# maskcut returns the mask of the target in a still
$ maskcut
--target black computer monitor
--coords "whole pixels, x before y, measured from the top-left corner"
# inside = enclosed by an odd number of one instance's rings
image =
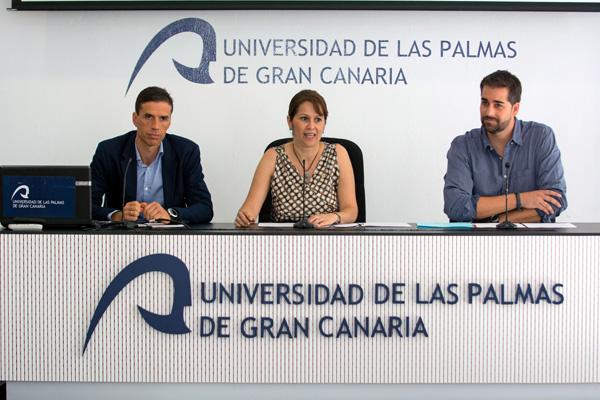
[[[20,223],[32,223],[41,224],[47,227],[73,227],[91,225],[91,176],[89,166],[0,166],[0,222],[4,225]]]

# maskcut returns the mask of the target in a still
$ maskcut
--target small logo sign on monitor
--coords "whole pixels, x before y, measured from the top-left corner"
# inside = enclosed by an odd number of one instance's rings
[[[6,194],[13,193],[10,197],[6,196],[3,200],[4,216],[9,217],[40,218],[73,218],[75,215],[75,176],[5,176],[3,182],[3,189]]]

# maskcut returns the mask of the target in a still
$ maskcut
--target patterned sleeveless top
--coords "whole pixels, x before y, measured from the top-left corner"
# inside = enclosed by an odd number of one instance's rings
[[[302,193],[303,177],[297,171],[285,152],[283,145],[274,148],[277,153],[277,157],[275,165],[275,171],[271,181],[272,209],[272,220],[278,222],[289,221],[297,221],[302,219],[303,199]],[[337,158],[336,145],[323,142],[325,147],[312,176],[306,182],[306,217],[316,214],[327,213],[339,211],[338,195],[339,177],[340,173]]]

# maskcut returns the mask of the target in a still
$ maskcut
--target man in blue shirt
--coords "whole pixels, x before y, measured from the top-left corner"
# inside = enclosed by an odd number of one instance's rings
[[[173,100],[166,90],[156,87],[148,87],[140,92],[136,100],[132,121],[136,129],[125,134],[102,142],[98,146],[91,164],[93,218],[98,220],[135,221],[141,218],[166,222],[173,220],[183,221],[191,224],[206,223],[212,219],[213,215],[211,196],[204,181],[198,145],[187,139],[166,132],[170,126],[173,107]]]
[[[508,181],[508,219],[512,222],[554,222],[556,217],[567,207],[566,187],[560,155],[552,128],[539,123],[522,121],[516,118],[520,106],[521,84],[517,77],[506,71],[497,71],[483,78],[480,85],[481,94],[480,113],[482,126],[455,138],[447,155],[448,163],[444,188],[444,211],[451,221],[503,221],[505,208],[505,176]]]

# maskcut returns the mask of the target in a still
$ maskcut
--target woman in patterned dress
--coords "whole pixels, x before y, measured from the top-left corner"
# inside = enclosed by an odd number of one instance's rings
[[[358,214],[352,166],[346,149],[338,144],[329,144],[321,140],[328,116],[327,106],[322,96],[313,90],[302,90],[291,99],[287,118],[288,126],[292,133],[291,141],[282,145],[268,149],[258,164],[247,198],[236,216],[235,223],[237,227],[246,227],[256,223],[261,208],[269,191],[271,191],[272,199],[273,220],[281,222],[297,221],[302,219],[302,198],[306,197],[306,214],[310,223],[317,227],[323,227],[335,224],[354,222]]]

